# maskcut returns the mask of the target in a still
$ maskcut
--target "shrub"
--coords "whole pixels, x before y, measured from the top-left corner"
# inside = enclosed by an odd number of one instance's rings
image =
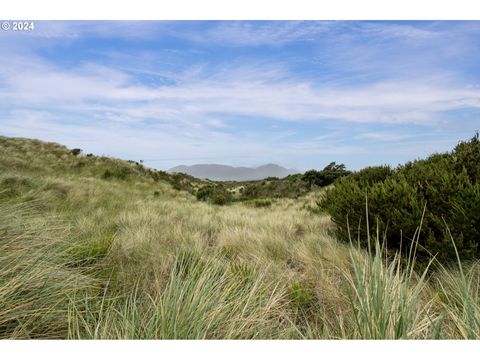
[[[468,141],[462,141],[456,146],[454,150],[455,170],[459,173],[464,167],[466,170],[468,175],[472,181],[476,183],[480,182],[480,143],[479,132],[477,131],[474,137]]]
[[[201,201],[209,201],[216,205],[224,205],[227,203],[231,202],[232,198],[232,194],[224,187],[220,184],[215,185],[206,185],[197,190],[196,195],[197,199]]]
[[[256,185],[254,184],[250,184],[246,186],[245,187],[242,193],[244,197],[249,198],[253,198],[257,196],[259,191]]]
[[[194,189],[191,182],[192,177],[189,177],[188,175],[181,173],[168,174],[168,173],[158,171],[156,177],[158,179],[165,179],[172,185],[173,189],[174,189],[178,191],[184,190],[193,193]]]
[[[350,234],[352,238],[359,239],[361,245],[367,246],[367,224],[366,201],[368,205],[368,216],[374,224],[378,224],[381,233],[386,239],[388,249],[408,251],[412,239],[423,218],[422,226],[419,235],[419,260],[425,260],[435,253],[439,260],[446,262],[455,259],[455,250],[447,227],[449,228],[461,257],[465,259],[477,258],[480,254],[480,185],[476,176],[480,163],[475,164],[471,157],[479,156],[473,151],[478,145],[478,135],[469,142],[460,143],[452,153],[436,154],[426,159],[407,163],[391,172],[385,169],[371,168],[341,179],[334,188],[327,191],[324,197],[319,203],[319,208],[328,211],[337,226],[338,235],[341,239],[348,240]],[[460,168],[462,158],[467,159],[465,165]],[[375,231],[371,228],[369,235],[373,236]],[[458,155],[459,150],[463,155]]]
[[[112,177],[113,177],[113,175],[112,170],[111,172],[108,168],[107,170],[105,170],[102,176],[103,179],[108,179]]]
[[[78,148],[75,148],[70,151],[72,155],[73,154],[75,156],[79,155],[82,151],[82,150]]]
[[[201,187],[197,190],[196,195],[197,200],[205,201],[209,199],[212,195],[214,191],[214,187],[210,185],[209,185]]]
[[[355,172],[350,175],[355,181],[368,184],[370,185],[376,183],[384,181],[390,176],[394,174],[394,172],[390,166],[385,165],[383,166],[375,166],[367,167],[357,172]]]
[[[349,174],[350,172],[346,170],[344,164],[337,164],[333,162],[328,165],[321,171],[313,170],[308,171],[303,175],[302,180],[308,183],[310,187],[317,186],[321,187],[331,185],[336,179],[340,178]]]
[[[253,181],[243,184],[243,191],[240,187],[241,200],[249,200],[259,198],[296,198],[307,193],[310,189],[309,185],[298,176],[282,179],[269,178],[272,180],[264,181]]]
[[[160,196],[160,192],[158,191],[154,191],[153,195],[156,197]]]
[[[217,193],[213,195],[212,199],[212,203],[216,205],[224,205],[227,203],[227,199],[225,195],[221,193]]]

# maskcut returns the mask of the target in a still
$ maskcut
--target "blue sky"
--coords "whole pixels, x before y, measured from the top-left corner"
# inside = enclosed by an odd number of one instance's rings
[[[406,21],[402,22],[332,21],[178,21],[110,22],[42,21],[35,23],[35,30],[30,32],[0,31],[0,134],[59,142],[70,147],[80,147],[86,152],[144,161],[148,166],[165,169],[182,164],[208,163],[253,166],[271,162],[300,170],[323,167],[331,161],[344,162],[351,170],[370,165],[397,164],[453,148],[458,141],[470,138],[480,125],[480,22]]]

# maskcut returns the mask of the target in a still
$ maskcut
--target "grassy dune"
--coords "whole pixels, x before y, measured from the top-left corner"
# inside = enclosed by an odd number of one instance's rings
[[[141,165],[103,157],[74,155],[64,146],[31,140],[0,137],[0,338],[165,339],[256,339],[355,338],[370,339],[396,338],[415,339],[444,338],[480,338],[480,263],[470,263],[446,269],[432,260],[429,271],[421,274],[413,269],[414,256],[400,255],[388,261],[377,239],[372,239],[371,253],[337,241],[331,234],[333,226],[328,216],[312,213],[308,208],[322,195],[321,190],[298,199],[278,199],[269,207],[256,207],[247,203],[218,206],[196,201],[195,197],[151,176]],[[107,170],[121,176],[104,176]]]

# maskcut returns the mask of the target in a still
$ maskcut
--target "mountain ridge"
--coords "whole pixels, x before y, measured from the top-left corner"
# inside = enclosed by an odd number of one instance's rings
[[[170,173],[183,173],[202,179],[208,179],[218,181],[238,181],[259,180],[271,177],[276,177],[280,178],[285,177],[291,174],[298,173],[298,171],[294,169],[289,169],[273,163],[269,163],[256,167],[249,167],[241,166],[237,167],[220,164],[208,164],[180,165],[166,171]]]

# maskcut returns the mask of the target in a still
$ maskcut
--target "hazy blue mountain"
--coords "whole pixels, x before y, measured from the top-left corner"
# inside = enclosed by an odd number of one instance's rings
[[[298,173],[298,171],[292,169],[288,169],[275,164],[267,164],[255,168],[243,167],[234,167],[225,165],[213,164],[198,164],[189,166],[182,165],[169,169],[168,172],[173,173],[175,172],[188,174],[197,178],[224,181],[234,181],[257,180],[263,179],[269,177],[276,177],[281,178],[291,174]]]

